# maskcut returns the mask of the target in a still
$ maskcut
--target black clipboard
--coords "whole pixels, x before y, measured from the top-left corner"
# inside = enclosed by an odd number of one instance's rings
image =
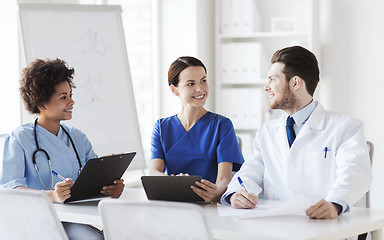
[[[108,196],[100,193],[100,192],[104,186],[112,185],[114,180],[120,179],[126,170],[136,154],[136,152],[132,152],[130,153],[126,153],[101,157],[88,160],[85,165],[77,179],[71,189],[71,197],[65,200],[64,203],[69,203],[82,200],[102,198]]]
[[[202,202],[205,200],[198,196],[191,188],[191,184],[199,188],[195,183],[197,181],[201,181],[202,178],[199,176],[142,176],[141,179],[145,192],[147,196],[148,200],[164,200],[168,201],[189,202]]]

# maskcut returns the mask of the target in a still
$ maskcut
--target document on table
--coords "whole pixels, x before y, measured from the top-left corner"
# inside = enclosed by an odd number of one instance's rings
[[[263,217],[279,216],[288,215],[300,214],[304,214],[305,212],[311,205],[310,201],[304,196],[300,197],[290,201],[269,201],[266,203],[262,200],[257,204],[256,208],[252,209],[235,209],[230,206],[218,204],[217,208],[220,216],[238,216],[238,219],[243,219]]]

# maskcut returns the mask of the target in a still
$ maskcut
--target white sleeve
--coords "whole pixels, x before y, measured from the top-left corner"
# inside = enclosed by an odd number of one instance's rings
[[[260,138],[261,134],[262,136],[262,128],[257,132],[253,142],[253,151],[250,158],[246,159],[244,163],[238,172],[234,176],[230,182],[226,191],[221,198],[221,202],[224,204],[230,204],[229,197],[234,193],[242,189],[237,179],[239,175],[240,176],[249,193],[254,193],[252,194],[258,195],[262,192],[263,188],[264,167],[264,163],[260,149],[260,144],[259,146]]]
[[[337,176],[335,182],[325,198],[328,202],[334,199],[339,199],[345,201],[349,206],[353,206],[370,188],[372,180],[371,167],[368,153],[366,140],[364,135],[362,122],[356,119],[348,119],[340,131],[338,138],[340,142],[337,152],[336,157],[337,168],[336,172]]]

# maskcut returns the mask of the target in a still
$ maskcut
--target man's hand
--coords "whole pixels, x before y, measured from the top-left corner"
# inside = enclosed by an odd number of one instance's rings
[[[242,209],[250,209],[255,208],[257,203],[258,203],[258,196],[255,196],[254,194],[246,192],[245,190],[240,190],[232,195],[230,198],[231,205],[233,208]]]
[[[312,219],[332,219],[337,218],[338,214],[338,211],[336,207],[333,203],[325,201],[326,200],[322,199],[307,209],[306,214],[308,216]]]

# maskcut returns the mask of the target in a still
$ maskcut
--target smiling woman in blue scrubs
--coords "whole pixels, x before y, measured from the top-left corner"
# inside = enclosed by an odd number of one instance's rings
[[[71,96],[74,85],[72,81],[74,70],[68,67],[64,61],[58,59],[54,60],[45,60],[37,59],[23,70],[22,78],[20,82],[20,91],[27,110],[32,114],[38,114],[36,121],[21,126],[5,138],[3,158],[0,177],[1,187],[16,189],[34,189],[44,191],[53,202],[62,202],[70,197],[70,190],[81,169],[88,159],[96,157],[91,144],[84,133],[78,129],[59,123],[63,120],[71,120],[74,101]],[[91,226],[71,223],[62,223],[70,239],[103,239],[103,235]],[[120,196],[124,188],[123,179],[114,181],[114,185],[104,187],[101,192],[115,198]],[[67,178],[63,181],[51,174],[52,170]]]
[[[180,57],[171,64],[168,74],[168,82],[171,90],[174,95],[179,97],[181,101],[181,111],[176,115],[158,120],[155,125],[152,136],[152,160],[150,166],[150,175],[163,175],[166,173],[170,175],[199,175],[204,179],[196,183],[201,189],[192,186],[193,191],[200,196],[207,202],[214,202],[219,201],[220,197],[224,193],[231,178],[232,170],[237,171],[244,161],[234,130],[232,123],[228,118],[208,111],[204,108],[209,92],[205,66],[201,61],[193,57]]]

